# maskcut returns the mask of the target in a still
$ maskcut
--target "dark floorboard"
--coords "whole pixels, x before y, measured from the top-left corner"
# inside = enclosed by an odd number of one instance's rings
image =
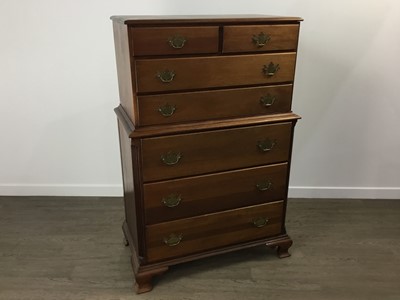
[[[319,300],[342,299],[400,300],[400,200],[365,200],[289,199],[287,229],[294,242],[290,258],[278,259],[273,251],[263,246],[209,258],[172,267],[163,277],[156,278],[153,292],[135,296],[132,289],[133,275],[130,265],[129,250],[123,246],[121,226],[123,219],[123,208],[121,198],[39,197],[0,197],[0,300],[67,299],[105,299],[109,300],[124,299],[161,299],[165,300],[194,299],[210,300],[261,299]]]

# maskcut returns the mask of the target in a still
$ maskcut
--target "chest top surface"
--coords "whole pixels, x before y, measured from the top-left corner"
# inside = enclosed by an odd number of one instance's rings
[[[304,19],[297,17],[289,17],[255,14],[234,14],[232,15],[123,15],[111,16],[111,19],[115,22],[131,25],[140,25],[163,24],[182,24],[186,23],[201,24],[205,23],[244,24],[253,23],[278,22],[284,22],[286,23],[291,22],[298,23]]]

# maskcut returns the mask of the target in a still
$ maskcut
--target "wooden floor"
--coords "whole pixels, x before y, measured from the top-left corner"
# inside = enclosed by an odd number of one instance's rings
[[[140,299],[178,300],[183,299],[221,300],[228,299],[287,299],[312,300],[347,299],[400,300],[400,200],[310,200],[290,199],[288,208],[287,229],[294,241],[290,258],[278,259],[273,251],[264,246],[201,260],[172,267],[164,276],[157,278],[152,292],[136,296],[132,290],[133,276],[130,265],[129,250],[123,246],[121,227],[123,219],[123,207],[121,198],[0,197],[0,300],[89,299],[93,300]]]

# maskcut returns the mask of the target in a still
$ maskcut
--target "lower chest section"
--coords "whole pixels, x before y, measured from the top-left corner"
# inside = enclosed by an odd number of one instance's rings
[[[193,255],[200,253],[275,237],[285,232],[284,224],[289,172],[289,166],[294,124],[292,119],[283,122],[204,131],[192,133],[171,135],[141,139],[137,147],[141,161],[140,184],[142,207],[142,225],[144,250],[143,254],[147,262],[151,263]]]

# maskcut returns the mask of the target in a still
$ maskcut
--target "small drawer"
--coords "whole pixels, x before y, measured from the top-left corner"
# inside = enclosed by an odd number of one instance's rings
[[[219,30],[217,26],[205,26],[203,27],[133,27],[130,29],[133,40],[133,51],[135,56],[148,55],[163,55],[190,54],[217,53],[219,45]]]
[[[139,124],[143,126],[207,120],[216,119],[243,117],[267,114],[282,113],[290,112],[291,108],[292,90],[292,84],[286,85],[249,88],[229,89],[214,91],[206,91],[187,93],[177,93],[160,95],[142,96],[138,96],[139,110]]]
[[[198,215],[264,203],[280,200],[286,198],[288,163],[279,164],[245,169],[233,171],[166,181],[144,184],[144,203],[146,224],[151,224],[173,220],[191,217]]]
[[[223,53],[246,52],[275,51],[279,51],[283,50],[288,51],[294,51],[297,49],[299,25],[258,25],[254,26],[225,26],[224,30]]]
[[[137,92],[142,93],[199,89],[218,87],[237,87],[249,85],[256,85],[293,82],[296,55],[293,51],[287,53],[247,55],[214,56],[210,57],[197,57],[158,59],[140,59],[136,60],[137,86]]]
[[[289,157],[289,153],[292,135],[292,122],[286,122],[277,124],[263,125],[189,134],[182,134],[162,137],[146,138],[142,140],[142,152],[143,178],[144,182],[154,181],[189,176],[243,168],[287,161]]]
[[[190,218],[146,226],[147,254],[147,261],[152,262],[180,256],[234,244],[267,238],[278,235],[282,232],[283,212],[284,208],[283,201],[253,206]]]

